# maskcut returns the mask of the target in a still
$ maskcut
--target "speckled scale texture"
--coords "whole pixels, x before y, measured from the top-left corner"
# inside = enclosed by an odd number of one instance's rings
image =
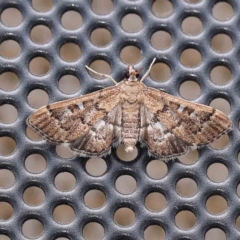
[[[9,124],[0,123],[0,136],[8,136],[14,138],[17,144],[15,152],[8,156],[0,156],[0,169],[9,169],[15,175],[15,184],[9,189],[0,188],[0,201],[9,202],[15,211],[8,221],[0,221],[0,234],[5,234],[15,240],[25,240],[26,238],[22,233],[22,224],[29,219],[36,219],[42,222],[44,227],[43,233],[38,239],[44,240],[65,237],[71,239],[84,239],[82,231],[85,224],[92,221],[100,223],[104,228],[104,240],[115,239],[144,239],[144,230],[150,225],[160,225],[165,231],[165,238],[177,240],[196,239],[204,239],[206,232],[212,228],[219,228],[224,231],[228,240],[240,239],[240,233],[236,226],[236,219],[240,213],[240,200],[237,194],[237,187],[240,181],[240,167],[237,159],[240,139],[238,124],[240,113],[239,89],[240,17],[240,2],[236,0],[228,1],[234,9],[234,16],[226,22],[216,21],[212,15],[212,6],[219,1],[203,0],[194,5],[182,0],[171,0],[175,10],[170,17],[162,19],[154,16],[151,9],[152,1],[138,0],[132,1],[128,0],[114,1],[114,9],[110,14],[101,16],[94,13],[91,9],[91,1],[79,0],[55,0],[51,9],[45,13],[36,12],[32,7],[30,0],[22,1],[0,1],[0,12],[9,7],[19,8],[24,20],[19,26],[12,28],[7,27],[0,23],[0,41],[11,39],[17,40],[21,47],[21,54],[13,60],[0,57],[0,72],[13,71],[20,77],[19,87],[10,93],[0,89],[0,104],[12,104],[18,109],[18,120]],[[217,150],[207,147],[199,150],[199,160],[191,165],[184,165],[178,159],[167,162],[168,174],[160,180],[154,180],[147,175],[146,166],[153,158],[149,157],[146,149],[138,148],[138,156],[133,161],[127,162],[119,160],[115,149],[105,160],[107,164],[107,172],[99,177],[90,176],[85,169],[86,159],[76,156],[70,161],[62,159],[56,154],[55,147],[44,141],[33,142],[25,135],[26,118],[34,111],[27,102],[28,93],[34,89],[44,89],[49,93],[50,103],[70,98],[57,89],[58,79],[64,74],[75,73],[81,81],[81,89],[71,96],[72,98],[113,85],[108,79],[100,81],[90,77],[84,66],[99,58],[110,62],[112,78],[121,81],[126,65],[120,60],[119,53],[125,45],[134,45],[141,49],[142,59],[136,65],[136,69],[143,67],[145,71],[155,56],[158,62],[165,62],[171,67],[172,75],[168,81],[162,83],[154,82],[149,76],[144,82],[147,86],[163,90],[176,96],[179,95],[179,87],[182,82],[192,77],[201,85],[201,96],[195,101],[208,105],[213,98],[220,97],[227,99],[231,106],[230,117],[233,123],[233,131],[229,133],[230,143],[225,149]],[[83,26],[76,31],[68,31],[60,25],[61,14],[68,10],[75,10],[80,12],[83,18]],[[29,38],[30,29],[37,24],[46,24],[52,31],[52,41],[43,45],[34,44]],[[72,63],[62,61],[59,55],[59,50],[62,44],[69,41],[81,45],[82,53],[80,59]],[[144,28],[137,33],[131,34],[123,31],[120,25],[122,16],[128,13],[135,13],[142,17]],[[110,44],[103,48],[94,47],[88,39],[92,30],[97,27],[104,27],[110,30],[113,38]],[[210,80],[209,73],[215,65],[226,65],[232,70],[232,77],[228,84],[221,86],[214,85]],[[151,34],[158,30],[165,30],[171,33],[173,40],[172,47],[164,51],[154,49],[150,43]],[[106,195],[105,206],[96,210],[89,208],[83,203],[84,195],[89,189],[101,189]],[[52,211],[59,204],[68,204],[75,210],[75,217],[72,223],[62,225],[53,220]],[[28,71],[29,60],[38,56],[46,57],[51,63],[51,69],[46,76],[36,77]],[[184,34],[181,29],[181,21],[188,16],[197,16],[203,21],[203,30],[200,35],[192,37]],[[226,33],[232,38],[233,46],[229,52],[220,54],[213,51],[210,46],[212,36],[218,33]],[[24,167],[25,158],[34,152],[46,157],[47,165],[45,170],[38,174],[31,174]],[[119,194],[115,187],[116,177],[123,174],[129,174],[137,180],[137,191],[127,195]],[[185,48],[194,48],[201,52],[202,62],[197,68],[186,68],[180,63],[179,56]],[[23,191],[30,186],[38,186],[45,192],[45,201],[37,207],[27,205],[23,200]],[[162,193],[167,199],[166,207],[160,212],[156,213],[148,210],[144,205],[146,195],[156,191]],[[76,187],[68,192],[58,191],[54,185],[54,178],[58,173],[64,171],[72,173],[76,179]],[[212,215],[206,211],[206,200],[213,195],[221,195],[227,200],[228,208],[222,215]],[[175,186],[178,180],[187,177],[197,181],[198,191],[194,196],[186,198],[177,194]],[[114,212],[121,207],[132,208],[136,216],[134,224],[122,228],[113,221]],[[214,163],[223,163],[228,169],[228,178],[222,183],[210,181],[206,174],[208,166]],[[196,216],[196,224],[192,229],[185,231],[176,226],[175,217],[180,210],[191,210]]]

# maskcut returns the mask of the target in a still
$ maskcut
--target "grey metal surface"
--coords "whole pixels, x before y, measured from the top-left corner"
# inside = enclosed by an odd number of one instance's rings
[[[167,239],[204,239],[207,231],[211,228],[219,228],[223,230],[229,240],[240,239],[240,233],[237,229],[235,221],[240,212],[240,200],[237,194],[237,186],[240,180],[240,167],[237,159],[240,137],[238,126],[240,111],[239,91],[240,15],[240,2],[236,0],[229,1],[234,9],[234,16],[226,22],[221,22],[214,19],[211,13],[213,5],[218,1],[201,0],[198,4],[191,4],[182,0],[171,0],[175,10],[169,18],[157,18],[151,11],[152,1],[140,0],[132,1],[128,0],[114,1],[114,10],[108,15],[97,15],[91,11],[91,1],[81,0],[55,0],[52,8],[46,13],[36,12],[32,7],[30,0],[25,1],[7,0],[0,2],[0,12],[9,7],[14,7],[20,10],[23,16],[23,23],[16,27],[9,28],[0,23],[0,42],[6,39],[15,39],[21,46],[21,54],[13,60],[0,57],[0,73],[8,70],[16,72],[20,79],[20,83],[17,89],[11,92],[0,91],[0,104],[8,103],[14,105],[18,110],[18,118],[15,122],[8,124],[0,123],[0,136],[10,136],[16,141],[17,145],[15,152],[9,156],[0,156],[0,169],[9,169],[15,176],[15,184],[9,189],[0,189],[0,201],[7,201],[13,206],[14,214],[8,221],[0,221],[0,234],[6,234],[12,239],[26,239],[22,233],[22,224],[28,219],[36,219],[42,222],[44,227],[43,235],[39,239],[55,239],[59,237],[66,237],[70,239],[83,239],[82,230],[85,224],[91,221],[99,222],[104,228],[105,232],[104,239],[144,239],[144,231],[149,225],[156,224],[164,228]],[[195,79],[200,83],[202,90],[201,95],[197,101],[208,105],[213,98],[220,97],[227,99],[231,105],[230,117],[234,125],[233,131],[229,134],[230,142],[227,148],[218,151],[208,147],[199,150],[199,160],[193,165],[183,165],[179,160],[168,162],[168,173],[162,180],[154,180],[146,175],[146,165],[151,160],[147,155],[147,150],[138,147],[138,156],[134,161],[128,162],[122,161],[118,158],[115,150],[106,158],[107,172],[99,177],[93,177],[86,173],[85,167],[86,159],[75,156],[71,161],[64,161],[56,155],[55,148],[44,141],[35,142],[27,138],[25,131],[25,119],[34,111],[27,102],[28,93],[33,89],[45,89],[49,95],[50,103],[69,97],[57,89],[57,80],[65,73],[75,73],[81,80],[81,89],[70,97],[90,92],[98,88],[110,86],[111,82],[106,79],[100,82],[92,77],[85,71],[84,66],[97,59],[104,59],[111,64],[111,76],[120,81],[123,77],[126,66],[120,59],[119,54],[122,48],[127,45],[133,45],[139,47],[142,53],[142,59],[136,66],[146,69],[153,58],[157,55],[157,62],[165,62],[171,67],[172,75],[168,81],[161,83],[152,81],[149,76],[145,83],[146,85],[165,90],[174,95],[179,96],[179,84],[190,77]],[[61,26],[60,20],[62,13],[70,9],[79,11],[83,18],[83,25],[77,31],[67,31]],[[49,43],[42,45],[36,45],[29,38],[30,28],[39,23],[49,26],[52,31],[52,39]],[[154,49],[149,42],[153,31],[164,29],[171,33],[173,40],[172,47],[164,51]],[[232,80],[224,86],[213,85],[208,74],[215,65],[226,65],[232,70]],[[40,153],[47,159],[47,168],[39,174],[30,174],[24,167],[25,157],[32,153]],[[136,13],[141,16],[144,26],[142,30],[133,34],[124,32],[120,27],[121,17],[128,13]],[[59,55],[59,49],[62,44],[69,41],[76,43],[81,46],[82,54],[78,61],[70,63],[62,61]],[[45,77],[36,77],[28,72],[29,61],[35,56],[45,56],[51,63],[51,69]],[[113,37],[110,45],[103,48],[94,47],[88,39],[92,30],[97,27],[103,27],[109,29]],[[101,208],[96,210],[88,208],[83,202],[84,194],[88,189],[100,189],[106,194],[106,204]],[[59,224],[53,220],[52,212],[55,207],[63,203],[72,206],[75,212],[75,218],[72,223],[65,225]],[[134,193],[127,195],[120,195],[115,188],[116,175],[128,174],[133,176],[137,182],[137,189]],[[210,49],[211,37],[217,33],[226,33],[232,38],[233,44],[231,51],[219,54]],[[167,200],[166,208],[158,213],[148,211],[144,205],[146,195],[152,191],[164,194]],[[54,178],[56,174],[63,171],[71,172],[76,178],[76,187],[68,192],[62,192],[57,190],[54,185]],[[197,16],[203,21],[203,32],[197,36],[190,36],[183,33],[181,29],[181,21],[187,16]],[[202,64],[195,68],[185,68],[180,62],[179,57],[182,51],[187,48],[194,48],[200,51],[202,56]],[[44,190],[45,196],[44,204],[34,207],[28,205],[22,200],[24,190],[30,186],[37,186]],[[183,177],[193,178],[198,184],[198,192],[193,197],[185,198],[176,193],[176,182]],[[227,201],[228,207],[224,213],[219,215],[210,215],[206,209],[206,202],[209,196],[216,194],[224,196]],[[115,210],[122,206],[131,208],[135,212],[136,218],[134,224],[128,227],[118,226],[113,219]],[[220,162],[227,166],[229,173],[227,180],[217,183],[210,181],[207,175],[207,167],[214,162]],[[186,232],[175,225],[175,215],[181,210],[191,210],[196,216],[196,225]]]

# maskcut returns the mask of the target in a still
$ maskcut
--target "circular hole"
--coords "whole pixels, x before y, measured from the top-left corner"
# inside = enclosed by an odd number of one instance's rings
[[[119,177],[118,177],[115,183],[115,188],[116,186],[117,191],[123,194],[129,194],[133,193],[136,190],[137,186],[136,180],[131,176],[129,175],[123,175]]]
[[[160,82],[164,82],[170,79],[170,78],[172,74],[171,69],[167,64],[163,63],[158,63],[154,64],[152,68],[150,73],[150,77],[155,81]]]
[[[30,187],[25,190],[23,194],[23,198],[26,203],[30,205],[35,206],[40,205],[45,199],[45,195],[42,189],[38,187],[32,186],[34,187]]]
[[[177,193],[183,197],[191,197],[195,195],[197,193],[198,189],[197,183],[192,179],[190,178],[183,178],[179,180],[176,185],[176,189]]]
[[[0,235],[0,239],[3,240],[11,240],[8,236],[1,234]]]
[[[62,205],[58,205],[54,210],[53,213],[53,217],[55,221],[61,224],[67,224],[71,223],[74,219],[75,217],[75,213],[73,208],[68,205],[64,205],[66,204]]]
[[[237,192],[239,198],[240,196],[240,184],[238,184],[237,188]]]
[[[156,225],[151,225],[147,227],[144,231],[144,240],[165,240],[165,233],[164,229],[160,226]]]
[[[229,103],[226,99],[220,98],[215,98],[215,99],[211,101],[210,106],[221,111],[227,115],[230,113],[231,109],[231,107]]]
[[[59,85],[59,89],[64,93],[68,94],[72,94],[78,91],[80,87],[80,83],[78,78],[73,75],[65,75],[61,77],[58,84]]]
[[[13,173],[9,170],[5,169],[0,169],[0,188],[9,188],[14,185],[15,181],[15,177]]]
[[[8,137],[2,136],[4,137],[0,137],[0,155],[5,156],[11,155],[15,150],[16,148],[16,143],[14,139],[10,137]]]
[[[134,148],[133,152],[129,152],[127,153],[124,149],[124,148],[123,144],[120,144],[117,149],[117,155],[120,160],[125,161],[130,161],[134,160],[137,156],[138,155],[138,151],[136,147]]]
[[[57,145],[56,148],[56,152],[59,157],[67,159],[67,158],[71,158],[75,155],[74,154],[69,147],[62,145]]]
[[[167,201],[164,195],[158,192],[153,192],[149,194],[148,194],[145,199],[145,206],[151,211],[152,211],[156,212],[161,211],[166,207]]]
[[[40,57],[36,57],[32,59],[29,64],[29,70],[33,75],[38,76],[42,76],[48,73],[50,69],[50,63],[46,58]]]
[[[31,239],[40,237],[43,233],[44,229],[43,224],[39,221],[35,219],[30,219],[26,221],[25,221],[22,226],[22,232],[25,237]]]
[[[216,239],[227,240],[225,232],[218,228],[211,228],[211,229],[207,231],[205,236],[205,240],[212,240]]]
[[[26,129],[26,133],[28,138],[34,141],[39,141],[43,139],[43,137],[30,128],[28,126]]]
[[[197,66],[200,65],[201,61],[202,61],[202,57],[200,52],[198,50],[189,48],[189,49],[184,50],[181,54],[180,59],[181,63],[186,67],[190,67],[192,68]]]
[[[92,10],[97,14],[101,15],[105,15],[109,13],[113,10],[113,4],[112,0],[92,0]]]
[[[182,210],[184,211],[180,211],[175,217],[175,221],[177,226],[178,227],[184,230],[188,230],[194,227],[196,223],[196,217],[193,212],[186,210]]]
[[[169,48],[172,44],[172,37],[169,32],[163,31],[156,31],[156,33],[155,31],[151,37],[151,43],[154,48],[161,50]]]
[[[215,50],[217,52],[222,53],[230,51],[231,47],[232,49],[233,44],[232,40],[228,35],[224,34],[218,34],[214,36],[211,41],[211,45],[214,51]]]
[[[146,169],[147,173],[149,176],[150,177],[154,179],[160,179],[164,178],[167,174],[168,172],[168,168],[165,162],[158,160],[153,160],[149,162]]]
[[[180,85],[180,89],[179,90],[182,97],[188,100],[190,100],[198,98],[201,94],[201,89],[200,85],[197,82],[189,80],[184,82]]]
[[[61,46],[60,51],[60,57],[65,61],[69,62],[73,62],[80,58],[81,54],[81,49],[77,44],[69,42],[70,43],[66,43]]]
[[[63,191],[69,191],[73,189],[76,185],[76,179],[74,175],[68,172],[62,172],[58,174],[57,174],[55,178],[55,185],[58,190]]]
[[[18,42],[14,40],[7,40],[3,41],[0,45],[0,56],[1,56],[5,58],[17,58],[15,57],[19,56],[20,52],[21,52],[21,48]]]
[[[9,203],[5,202],[0,202],[0,217],[1,221],[5,221],[9,219],[10,219],[13,214],[13,208]]]
[[[232,76],[232,72],[231,71],[228,67],[222,66],[217,66],[215,67],[211,70],[210,75],[212,82],[218,85],[223,85],[229,82]]]
[[[193,150],[195,151],[190,151],[186,154],[179,157],[179,159],[182,163],[187,165],[194,164],[198,159],[199,155],[197,150]]]
[[[41,12],[46,12],[50,10],[52,8],[53,4],[53,0],[32,0],[32,5],[35,10]]]
[[[28,156],[25,161],[25,166],[27,170],[28,171],[32,173],[37,174],[45,170],[46,168],[46,161],[44,157],[42,155],[38,154],[32,154]]]
[[[14,8],[8,8],[4,10],[3,11],[1,14],[1,21],[5,26],[10,27],[15,27],[21,24],[22,20],[22,15],[20,11],[18,9]]]
[[[99,176],[103,175],[106,171],[107,170],[107,166],[106,162],[101,158],[93,157],[89,159],[86,163],[86,170],[88,173],[89,174],[93,176]]]
[[[6,123],[10,123],[15,121],[16,120],[18,116],[18,112],[16,108],[12,105],[8,104],[2,104],[4,105],[0,105],[0,122]]]
[[[79,12],[72,10],[68,10],[70,11],[67,11],[63,14],[61,19],[61,23],[63,27],[69,30],[75,30],[81,27],[83,22],[83,20],[81,14]]]
[[[240,227],[240,216],[238,216],[236,220],[236,225],[239,231]]]
[[[103,60],[96,60],[92,62],[91,63],[89,67],[98,72],[101,73],[109,75],[111,71],[111,67],[110,67],[109,63]],[[89,73],[93,78],[98,79],[105,79],[105,77],[102,77],[96,74],[89,71]]]
[[[233,8],[229,3],[225,2],[220,1],[222,2],[218,2],[213,6],[212,11],[212,13],[214,18],[220,21],[226,21],[232,18],[234,14],[234,12]]]
[[[122,20],[121,24],[124,31],[131,33],[135,33],[141,30],[141,29],[143,25],[143,24],[142,20],[140,16],[136,14],[131,13],[126,15],[122,18]]]
[[[125,207],[121,207],[123,208],[120,208],[116,211],[114,215],[114,219],[115,223],[121,226],[125,226],[123,227],[129,226],[133,224],[135,220],[135,213],[130,209]]]
[[[207,170],[207,174],[210,180],[214,182],[221,182],[225,181],[228,177],[228,169],[224,164],[220,163],[214,163],[210,165]]]
[[[87,207],[88,206],[90,208],[100,208],[104,205],[106,201],[106,197],[104,193],[103,192],[99,190],[94,189],[89,191],[84,195],[84,201]]]
[[[209,213],[210,212],[212,214],[220,214],[224,213],[227,209],[228,205],[226,200],[222,196],[216,195],[209,197],[206,203],[206,207]]]
[[[104,28],[97,28],[93,30],[91,34],[91,41],[94,45],[99,47],[103,47],[109,44],[112,39],[112,36],[110,31]]]
[[[190,35],[194,35],[192,36],[200,34],[202,31],[202,27],[203,27],[202,23],[200,19],[196,17],[188,17],[184,19],[182,23],[182,29],[184,33]]]
[[[50,29],[48,29],[50,28],[44,25],[37,25],[35,26],[31,29],[30,36],[33,42],[34,42],[38,44],[44,44],[50,41],[52,37],[52,33]]]
[[[224,135],[219,138],[215,140],[211,143],[210,142],[210,146],[214,149],[219,150],[226,148],[228,146],[230,139],[229,141],[229,136],[226,134]]]
[[[141,54],[141,52],[139,48],[134,46],[127,46],[123,48],[120,53],[120,57],[122,61],[126,64],[134,64],[140,61],[142,57]]]
[[[5,72],[1,74],[0,75],[0,89],[4,90],[5,91],[11,91],[15,90],[18,86],[19,82],[19,78],[18,77],[15,73],[11,72]]]
[[[152,11],[154,14],[155,15],[160,18],[165,18],[170,16],[173,12],[173,6],[171,2],[172,1],[166,0],[155,0],[153,3],[152,7]]]
[[[83,229],[83,233],[84,239],[89,240],[99,240],[103,238],[104,236],[104,229],[102,225],[96,222],[90,222],[86,224]]]
[[[31,107],[36,108],[36,109],[41,107],[47,105],[49,101],[49,97],[47,93],[43,90],[39,89],[34,89],[36,90],[32,90],[28,95],[28,102]]]

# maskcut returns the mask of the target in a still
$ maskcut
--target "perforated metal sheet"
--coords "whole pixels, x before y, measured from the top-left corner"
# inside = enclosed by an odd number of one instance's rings
[[[234,8],[234,15],[228,21],[219,21],[214,18],[212,12],[213,7],[218,1],[201,0],[196,4],[181,0],[172,0],[173,13],[165,18],[156,17],[152,10],[153,1],[139,0],[128,0],[114,1],[112,11],[106,15],[98,15],[92,11],[91,1],[81,0],[55,0],[51,9],[45,13],[35,11],[30,0],[24,1],[8,0],[0,2],[0,12],[7,8],[16,8],[22,13],[23,19],[21,24],[15,27],[8,27],[0,22],[0,42],[11,39],[17,41],[21,47],[21,52],[18,57],[11,59],[0,56],[0,73],[10,71],[16,73],[20,79],[18,87],[10,93],[0,88],[0,105],[11,104],[17,108],[18,114],[16,121],[9,123],[0,122],[0,137],[10,137],[16,141],[15,151],[11,155],[0,156],[0,170],[8,169],[15,175],[15,183],[10,188],[0,188],[0,201],[9,203],[13,209],[13,215],[5,221],[0,221],[0,237],[7,236],[12,239],[27,239],[22,230],[25,222],[30,219],[35,219],[43,223],[43,230],[38,239],[56,239],[62,237],[69,239],[84,239],[83,230],[86,223],[97,222],[104,227],[104,239],[164,239],[164,234],[159,233],[159,238],[149,236],[146,229],[152,225],[159,225],[165,230],[165,239],[223,239],[235,240],[240,238],[240,233],[235,223],[240,211],[240,201],[236,191],[240,180],[240,169],[238,158],[240,136],[238,126],[240,112],[239,90],[240,14],[240,4],[238,0],[226,1]],[[138,47],[141,51],[142,59],[136,64],[136,68],[142,67],[146,70],[153,58],[157,56],[157,62],[164,62],[171,67],[171,77],[165,82],[156,82],[149,77],[144,83],[149,86],[164,90],[179,97],[179,87],[185,80],[194,79],[201,87],[201,94],[195,101],[208,104],[215,98],[225,98],[231,105],[230,117],[234,125],[234,129],[229,135],[229,143],[224,149],[216,150],[209,146],[199,150],[199,156],[197,161],[189,165],[184,164],[177,159],[167,163],[168,174],[160,180],[149,177],[146,168],[151,159],[147,156],[147,150],[138,147],[138,156],[132,161],[123,161],[118,157],[115,148],[110,156],[106,157],[107,170],[102,176],[94,177],[86,172],[86,159],[75,156],[69,161],[58,156],[54,147],[43,141],[33,141],[27,137],[25,120],[35,110],[28,104],[28,94],[35,89],[42,89],[48,93],[50,103],[88,93],[97,89],[109,86],[113,83],[106,79],[100,81],[91,77],[83,67],[98,59],[106,60],[111,66],[111,74],[118,82],[123,78],[126,65],[120,58],[122,48],[131,45]],[[58,90],[58,80],[65,74],[75,74],[80,80],[80,89],[70,96]],[[61,15],[67,10],[74,10],[80,13],[84,21],[81,27],[73,31],[64,29],[61,23]],[[30,31],[34,25],[44,24],[52,30],[51,42],[41,45],[34,43],[30,38]],[[107,196],[104,206],[97,209],[91,209],[84,204],[84,194],[91,189],[99,189]],[[127,33],[121,27],[121,18],[129,13],[136,13],[142,18],[143,26],[141,30],[135,33]],[[90,38],[92,30],[99,27],[108,29],[112,35],[111,43],[102,48],[91,45]],[[158,50],[153,47],[150,40],[153,33],[162,29],[172,35],[172,46],[165,50]],[[183,19],[190,16],[195,16],[202,20],[203,27],[200,35],[192,36],[183,33],[181,26]],[[29,72],[29,63],[34,57],[45,57],[52,64],[49,72],[43,76],[35,76]],[[219,65],[227,66],[232,72],[231,80],[225,85],[217,85],[212,82],[210,76],[211,69]],[[82,52],[80,58],[72,62],[62,60],[59,53],[62,45],[67,42],[73,42],[80,46]],[[25,168],[25,159],[32,154],[40,154],[46,159],[47,165],[44,171],[37,174],[31,173]],[[115,180],[122,175],[129,175],[135,178],[137,185],[136,190],[132,193],[124,195],[116,191]],[[54,184],[55,176],[62,172],[72,173],[76,179],[75,188],[66,192],[58,190]],[[23,197],[24,190],[32,186],[36,186],[42,189],[46,199],[38,206],[27,205]],[[192,69],[181,64],[180,57],[182,51],[191,48],[198,50],[202,57],[202,63]],[[159,192],[166,197],[166,206],[159,212],[150,211],[145,205],[145,197],[152,192]],[[71,206],[75,214],[73,221],[67,224],[61,224],[54,220],[53,214],[55,207],[64,204]],[[219,33],[227,34],[232,40],[232,48],[229,52],[219,53],[211,48],[212,37]],[[131,208],[135,214],[135,220],[133,224],[124,227],[114,222],[114,213],[121,207]],[[183,178],[193,179],[197,184],[197,193],[190,197],[184,197],[176,192],[176,183]],[[207,211],[206,202],[213,194],[226,198],[227,208],[222,214],[212,214]],[[228,175],[223,182],[212,182],[207,173],[208,167],[214,163],[222,163],[228,170]],[[188,229],[180,228],[175,219],[180,211],[191,211],[196,217],[195,225]],[[211,228],[223,230],[226,238],[217,235],[207,238],[206,234]],[[98,235],[88,239],[100,239]]]

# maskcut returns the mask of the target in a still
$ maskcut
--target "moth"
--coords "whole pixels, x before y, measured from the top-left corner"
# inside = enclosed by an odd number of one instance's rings
[[[132,152],[139,141],[142,147],[147,147],[149,155],[165,160],[172,159],[178,156],[185,154],[190,150],[199,148],[213,141],[231,130],[232,124],[230,120],[224,113],[211,107],[195,103],[189,102],[153,88],[147,87],[143,82],[148,75],[156,59],[154,59],[149,68],[139,81],[139,71],[136,71],[132,65],[128,66],[128,78],[118,83],[110,76],[96,72],[92,69],[86,66],[88,70],[102,76],[110,79],[115,85],[83,96],[50,104],[41,108],[31,115],[27,120],[27,124],[51,143],[56,144],[68,144],[71,150],[84,157],[89,157],[96,156],[101,157],[110,154],[112,146],[116,147],[121,143],[123,144],[126,152]]]

